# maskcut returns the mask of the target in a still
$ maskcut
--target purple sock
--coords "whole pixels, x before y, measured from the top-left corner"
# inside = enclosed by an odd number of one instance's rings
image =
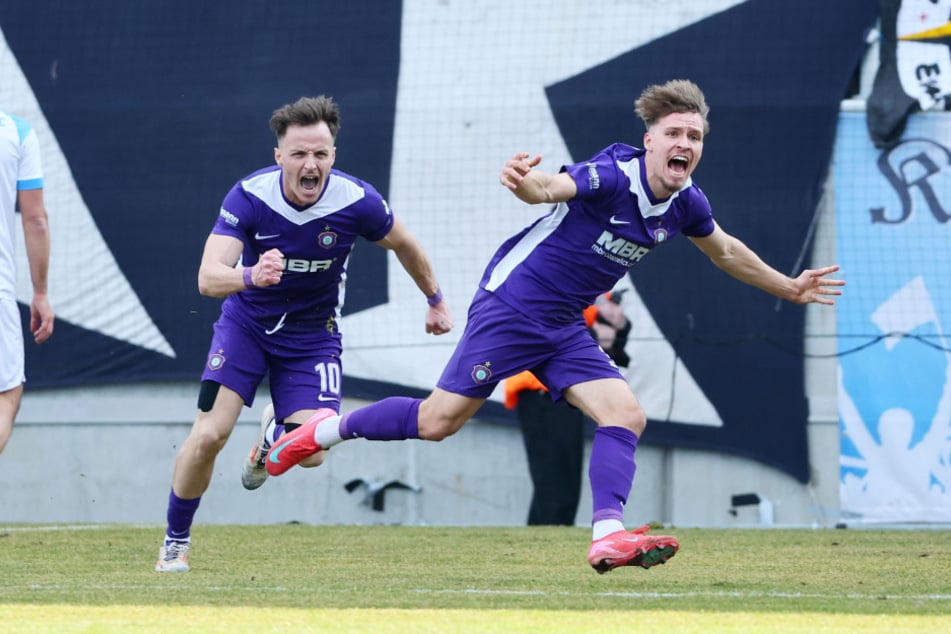
[[[356,410],[343,416],[340,425],[340,434],[343,439],[362,438],[370,440],[393,440],[418,439],[418,411],[421,400],[405,397],[390,397]]]
[[[171,490],[170,492],[167,513],[167,537],[179,541],[185,541],[189,539],[190,535],[190,528],[192,524],[195,513],[200,503],[201,497],[190,499],[181,499]]]
[[[589,466],[589,477],[593,499],[593,522],[606,519],[615,519],[623,521],[623,509],[631,489],[636,469],[634,458],[638,438],[632,431],[622,427],[597,427],[594,435]]]

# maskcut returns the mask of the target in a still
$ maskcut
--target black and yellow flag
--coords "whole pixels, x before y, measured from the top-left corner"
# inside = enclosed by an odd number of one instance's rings
[[[898,142],[904,129],[908,115],[915,110],[927,110],[944,105],[945,99],[951,94],[951,4],[947,0],[881,0],[881,33],[880,62],[867,105],[867,125],[872,140],[878,148],[890,147]]]

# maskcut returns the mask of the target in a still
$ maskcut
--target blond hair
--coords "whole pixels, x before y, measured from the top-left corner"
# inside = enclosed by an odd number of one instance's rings
[[[660,119],[670,114],[675,113],[691,112],[699,114],[703,120],[705,134],[709,132],[709,123],[707,118],[709,109],[703,93],[697,85],[690,81],[681,79],[669,81],[661,85],[653,85],[646,88],[635,102],[635,112],[641,118],[648,130]]]

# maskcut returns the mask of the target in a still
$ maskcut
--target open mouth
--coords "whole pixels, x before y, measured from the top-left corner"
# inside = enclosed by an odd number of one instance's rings
[[[306,191],[316,191],[318,184],[318,178],[310,176],[305,176],[300,179],[300,184],[302,189]]]
[[[678,175],[682,175],[686,174],[689,164],[689,160],[684,156],[678,155],[672,157],[667,164],[671,172]]]

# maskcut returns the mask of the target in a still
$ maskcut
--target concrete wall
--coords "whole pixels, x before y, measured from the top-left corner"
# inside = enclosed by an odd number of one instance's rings
[[[239,482],[240,463],[257,436],[257,422],[247,410],[226,447],[219,456],[212,484],[196,517],[196,523],[231,524],[267,524],[291,522],[326,524],[518,525],[524,523],[532,491],[523,447],[517,428],[471,421],[460,433],[438,444],[415,441],[387,443],[352,441],[333,448],[324,465],[314,470],[296,469],[250,493]],[[91,396],[83,391],[34,394],[25,399],[22,419],[0,461],[5,503],[0,508],[0,524],[19,522],[163,523],[175,451],[188,432],[190,416],[174,416],[194,408],[191,398],[181,399],[180,393],[194,387],[177,385],[152,388],[136,387],[103,391]],[[758,526],[760,519],[756,507],[740,507],[731,515],[730,497],[735,494],[755,492],[773,502],[776,525],[813,525],[825,522],[815,505],[813,487],[805,487],[773,469],[745,460],[697,451],[663,450],[642,444],[637,453],[638,470],[626,518],[629,524],[661,521],[683,526]],[[344,484],[359,478],[380,484],[395,480],[420,487],[420,492],[391,489],[385,495],[383,512],[375,511],[365,502],[366,487],[348,493]],[[52,415],[46,399],[59,406],[72,402],[81,410],[103,409],[102,420],[68,420]],[[587,526],[591,516],[590,493],[585,485],[576,523]],[[815,472],[834,481],[838,454],[815,466]],[[119,412],[129,412],[133,421],[118,422]],[[134,393],[149,389],[147,399],[137,398]],[[361,403],[346,401],[346,410]]]

